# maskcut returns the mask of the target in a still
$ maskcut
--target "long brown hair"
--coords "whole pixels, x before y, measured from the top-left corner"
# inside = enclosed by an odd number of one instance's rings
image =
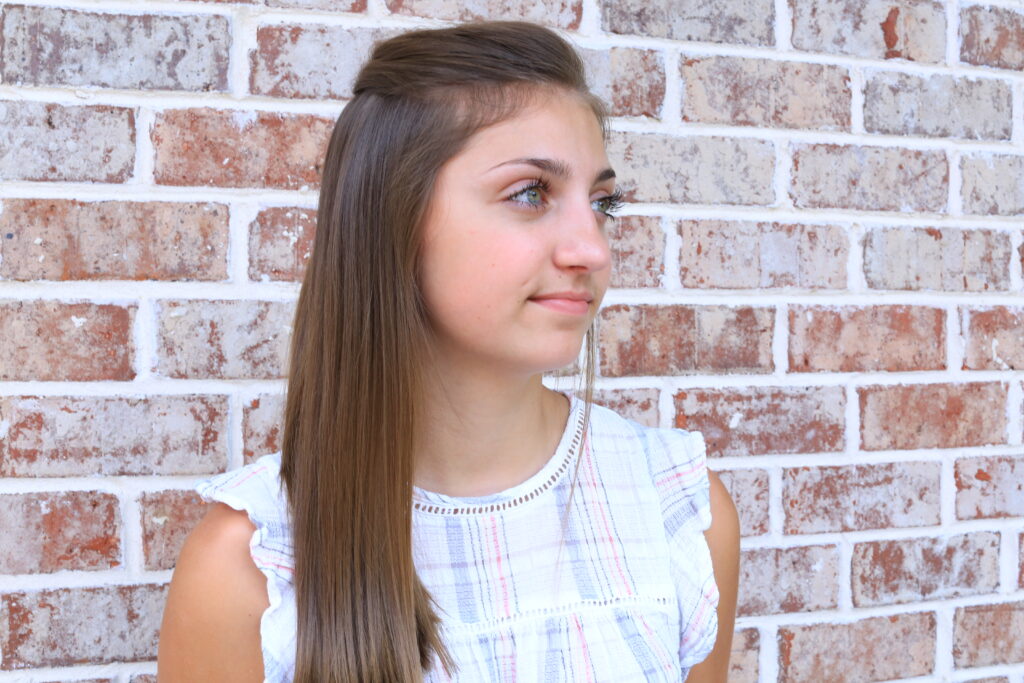
[[[324,160],[314,245],[298,298],[292,335],[281,461],[294,536],[297,639],[295,682],[419,682],[436,654],[449,675],[456,667],[442,640],[432,599],[415,572],[412,550],[412,487],[414,436],[421,416],[420,399],[427,376],[431,333],[417,280],[421,222],[426,214],[438,171],[477,130],[510,117],[537,98],[554,93],[575,95],[591,106],[607,140],[607,110],[587,88],[583,64],[570,44],[551,30],[528,22],[492,21],[407,32],[377,43],[355,79],[353,95],[336,122]],[[585,420],[589,420],[595,349],[593,324],[585,336]]]

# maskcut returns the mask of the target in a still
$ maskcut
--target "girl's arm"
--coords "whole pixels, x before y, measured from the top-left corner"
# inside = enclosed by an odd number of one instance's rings
[[[249,542],[255,529],[246,514],[221,503],[214,503],[186,541],[174,571],[163,616],[158,654],[158,683],[262,683],[264,676],[259,630],[260,618],[269,604],[266,589],[266,579],[252,561],[249,552]]]
[[[720,597],[717,613],[718,619],[718,635],[713,649],[706,659],[691,669],[687,679],[687,683],[724,683],[728,680],[730,654],[736,613],[740,550],[740,534],[738,514],[729,493],[715,472],[709,471],[712,520],[710,527],[704,533],[710,549],[714,574]]]

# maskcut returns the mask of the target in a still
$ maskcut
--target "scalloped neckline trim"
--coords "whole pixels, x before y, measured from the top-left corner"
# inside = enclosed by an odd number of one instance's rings
[[[519,506],[538,497],[542,493],[552,487],[565,473],[579,448],[583,435],[583,402],[571,392],[559,391],[570,399],[570,411],[561,439],[552,456],[542,468],[523,482],[498,492],[481,496],[451,496],[413,486],[413,511],[429,514],[454,515],[476,514],[499,511]]]

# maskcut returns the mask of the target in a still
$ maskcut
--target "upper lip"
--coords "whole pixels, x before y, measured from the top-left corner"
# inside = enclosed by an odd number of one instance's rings
[[[589,292],[583,291],[564,291],[560,292],[557,292],[542,294],[530,298],[535,299],[560,299],[577,300],[589,302],[593,301],[593,297]]]

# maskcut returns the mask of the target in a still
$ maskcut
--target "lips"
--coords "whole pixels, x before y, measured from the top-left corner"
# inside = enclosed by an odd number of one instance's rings
[[[539,295],[530,299],[530,300],[551,310],[568,315],[585,315],[589,310],[593,297],[587,292],[566,291]]]

